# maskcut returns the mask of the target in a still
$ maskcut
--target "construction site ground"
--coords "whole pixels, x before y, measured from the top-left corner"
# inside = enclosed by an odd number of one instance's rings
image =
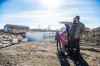
[[[23,43],[10,46],[5,48],[1,48],[0,51],[0,66],[60,66],[59,60],[57,56],[56,45],[55,43],[45,42],[30,43],[26,42],[28,43]],[[88,62],[89,66],[100,66],[100,50],[99,48],[95,48],[91,46],[81,46],[81,53],[85,60]],[[74,65],[71,61],[70,65],[71,63],[71,66],[75,66]]]

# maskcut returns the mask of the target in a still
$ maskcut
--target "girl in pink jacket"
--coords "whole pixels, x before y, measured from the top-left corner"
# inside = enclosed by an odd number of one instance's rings
[[[60,36],[60,41],[61,47],[64,52],[68,50],[68,35],[67,31],[65,31],[61,33]]]

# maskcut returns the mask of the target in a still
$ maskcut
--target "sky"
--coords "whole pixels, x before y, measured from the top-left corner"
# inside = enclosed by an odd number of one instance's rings
[[[13,24],[29,26],[31,28],[41,28],[45,29],[49,28],[54,29],[58,29],[63,26],[62,25],[58,23],[61,21],[73,21],[73,17],[76,17],[74,16],[79,15],[81,19],[79,20],[82,22],[86,25],[86,27],[94,28],[100,26],[100,18],[99,20],[100,16],[100,0],[0,0],[0,28],[4,28],[2,27],[6,24]]]

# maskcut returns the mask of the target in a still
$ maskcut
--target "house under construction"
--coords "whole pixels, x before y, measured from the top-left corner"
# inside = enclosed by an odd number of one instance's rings
[[[19,25],[15,25],[7,24],[5,25],[3,30],[0,30],[0,48],[3,47],[4,47],[14,44],[21,42],[25,37],[26,32],[30,31],[29,30],[29,27]]]

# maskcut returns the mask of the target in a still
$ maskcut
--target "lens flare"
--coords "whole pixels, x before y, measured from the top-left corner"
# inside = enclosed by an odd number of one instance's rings
[[[48,7],[48,9],[51,8],[57,8],[59,5],[59,0],[41,0],[41,3],[46,7]]]

